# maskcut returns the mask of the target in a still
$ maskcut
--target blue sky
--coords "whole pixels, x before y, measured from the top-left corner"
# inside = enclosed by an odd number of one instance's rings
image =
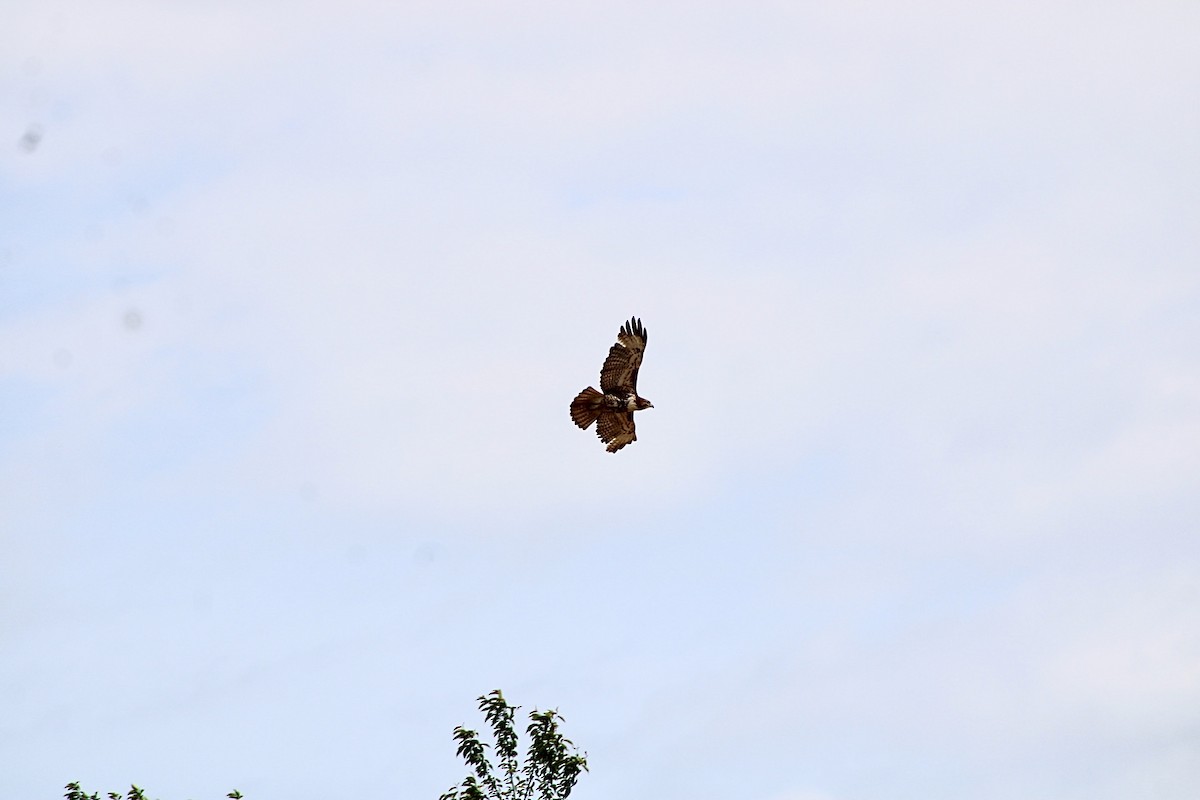
[[[163,799],[217,797],[236,787],[255,800],[379,792],[432,798],[463,777],[449,733],[480,722],[473,699],[497,686],[526,708],[557,706],[592,763],[574,797],[772,800],[1196,797],[1200,789],[1200,108],[1200,8],[1187,4],[420,3],[18,2],[6,6],[0,56],[0,789],[15,797],[55,797],[69,779],[106,792],[135,781]],[[613,456],[569,422],[567,403],[597,372],[620,324],[637,314],[651,333],[639,388],[657,407],[639,415],[639,442]]]

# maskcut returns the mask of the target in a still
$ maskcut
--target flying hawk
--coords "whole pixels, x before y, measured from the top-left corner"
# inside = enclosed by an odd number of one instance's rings
[[[601,370],[601,392],[590,386],[577,395],[570,405],[571,417],[577,426],[586,430],[593,422],[597,422],[597,436],[607,444],[607,452],[615,452],[637,439],[635,431],[634,412],[654,407],[649,401],[637,395],[636,388],[638,374],[647,340],[647,334],[639,318],[631,318],[620,330],[617,336],[618,342],[612,346]]]

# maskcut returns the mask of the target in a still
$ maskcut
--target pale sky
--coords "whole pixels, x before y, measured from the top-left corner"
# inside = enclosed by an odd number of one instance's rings
[[[581,800],[1191,800],[1200,794],[1200,4],[1188,2],[882,3],[33,2],[5,0],[0,35],[0,795],[54,799],[70,779],[104,792],[137,783],[162,800],[392,796],[432,800],[464,776],[450,731],[482,726],[474,698],[496,687],[525,709],[558,707],[591,765],[572,796]],[[639,441],[614,455],[569,421],[568,403],[597,373],[621,323],[636,314],[650,333],[639,389],[656,407],[638,415]]]

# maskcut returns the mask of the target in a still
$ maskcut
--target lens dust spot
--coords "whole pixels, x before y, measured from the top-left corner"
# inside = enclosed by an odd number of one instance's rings
[[[134,332],[140,329],[143,324],[143,318],[141,313],[135,309],[130,309],[123,315],[122,323],[126,330]]]
[[[43,137],[43,131],[41,126],[37,124],[31,124],[19,140],[18,144],[23,151],[31,154],[37,149],[41,142]]]

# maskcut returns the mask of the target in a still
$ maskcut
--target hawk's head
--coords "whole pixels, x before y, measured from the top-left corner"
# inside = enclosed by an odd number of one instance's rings
[[[636,399],[636,404],[637,410],[643,410],[654,407],[652,403],[646,399],[639,396]]]

